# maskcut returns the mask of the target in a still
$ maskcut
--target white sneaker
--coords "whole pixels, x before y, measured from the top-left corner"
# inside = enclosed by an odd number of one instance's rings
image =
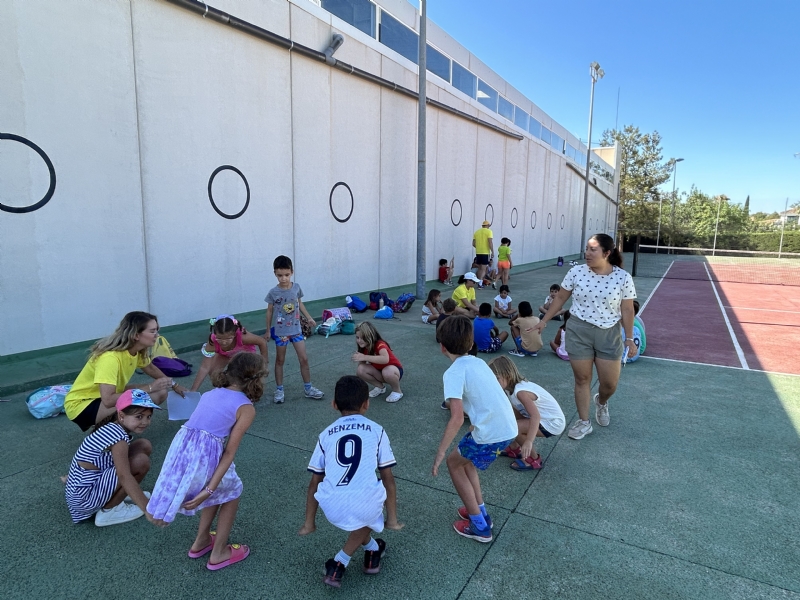
[[[283,390],[275,390],[273,403],[277,404],[284,403],[285,399],[285,391]]]
[[[149,500],[151,497],[151,492],[147,491],[143,491],[144,496]],[[124,500],[124,502],[132,503],[133,501],[131,497],[130,496],[126,496]]]
[[[402,398],[404,394],[400,392],[393,392],[386,398],[386,402],[393,403],[398,401]]]
[[[379,388],[378,387],[374,387],[369,393],[369,397],[372,398],[378,397],[386,392],[386,386]]]
[[[123,523],[137,519],[145,514],[135,505],[123,502],[113,508],[108,510],[102,509],[96,513],[95,520],[95,525],[99,527],[109,526]]]
[[[610,421],[608,402],[604,405],[599,403],[599,394],[595,394],[594,398],[595,408],[596,406],[595,417],[598,425],[605,427],[609,425]]]
[[[588,434],[592,433],[593,429],[590,421],[583,421],[579,418],[573,425],[570,429],[568,433],[568,437],[572,439],[579,440],[583,438]]]
[[[324,393],[320,390],[312,386],[307,390],[304,393],[306,397],[314,399],[321,399],[324,397]]]

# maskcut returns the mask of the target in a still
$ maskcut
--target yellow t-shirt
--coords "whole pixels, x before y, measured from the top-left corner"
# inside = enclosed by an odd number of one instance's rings
[[[474,237],[476,254],[490,254],[489,239],[493,239],[493,232],[488,228],[483,227],[474,233]]]
[[[467,288],[466,284],[461,284],[455,288],[452,295],[452,299],[456,301],[457,306],[462,308],[466,308],[466,304],[464,303],[464,299],[470,300],[474,302],[476,298],[475,288],[469,289]]]
[[[100,384],[114,385],[117,393],[121,393],[137,369],[147,366],[152,360],[148,357],[142,357],[138,354],[132,356],[127,350],[106,352],[95,358],[89,360],[74,382],[73,386],[65,398],[64,406],[67,417],[71,420],[75,418],[95,399],[100,398]]]

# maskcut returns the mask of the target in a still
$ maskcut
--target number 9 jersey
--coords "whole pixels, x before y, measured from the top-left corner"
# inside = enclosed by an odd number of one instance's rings
[[[383,530],[383,507],[386,497],[386,490],[376,475],[375,470],[396,466],[396,462],[387,435],[381,426],[359,414],[341,417],[320,434],[308,467],[312,473],[324,474],[324,480],[319,484],[315,497],[328,520],[335,526],[346,531],[351,531],[368,526],[377,533]]]

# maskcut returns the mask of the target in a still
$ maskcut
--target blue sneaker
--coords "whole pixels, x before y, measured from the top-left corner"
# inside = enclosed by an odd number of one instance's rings
[[[457,508],[457,512],[460,518],[465,520],[469,520],[469,514],[465,506]],[[484,517],[490,529],[493,529],[493,523],[490,516],[488,514]]]
[[[454,522],[453,527],[458,534],[464,537],[470,538],[482,543],[486,543],[491,542],[493,538],[491,528],[481,531],[475,530],[471,522],[468,518],[467,520],[461,520]]]

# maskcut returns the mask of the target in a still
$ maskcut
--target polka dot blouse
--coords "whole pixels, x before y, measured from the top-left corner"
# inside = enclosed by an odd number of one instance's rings
[[[616,266],[612,266],[612,272],[607,275],[597,275],[587,265],[583,264],[571,268],[566,275],[561,285],[563,289],[572,292],[572,306],[569,311],[571,315],[605,330],[614,326],[621,320],[621,300],[636,299],[635,288],[630,274]]]

